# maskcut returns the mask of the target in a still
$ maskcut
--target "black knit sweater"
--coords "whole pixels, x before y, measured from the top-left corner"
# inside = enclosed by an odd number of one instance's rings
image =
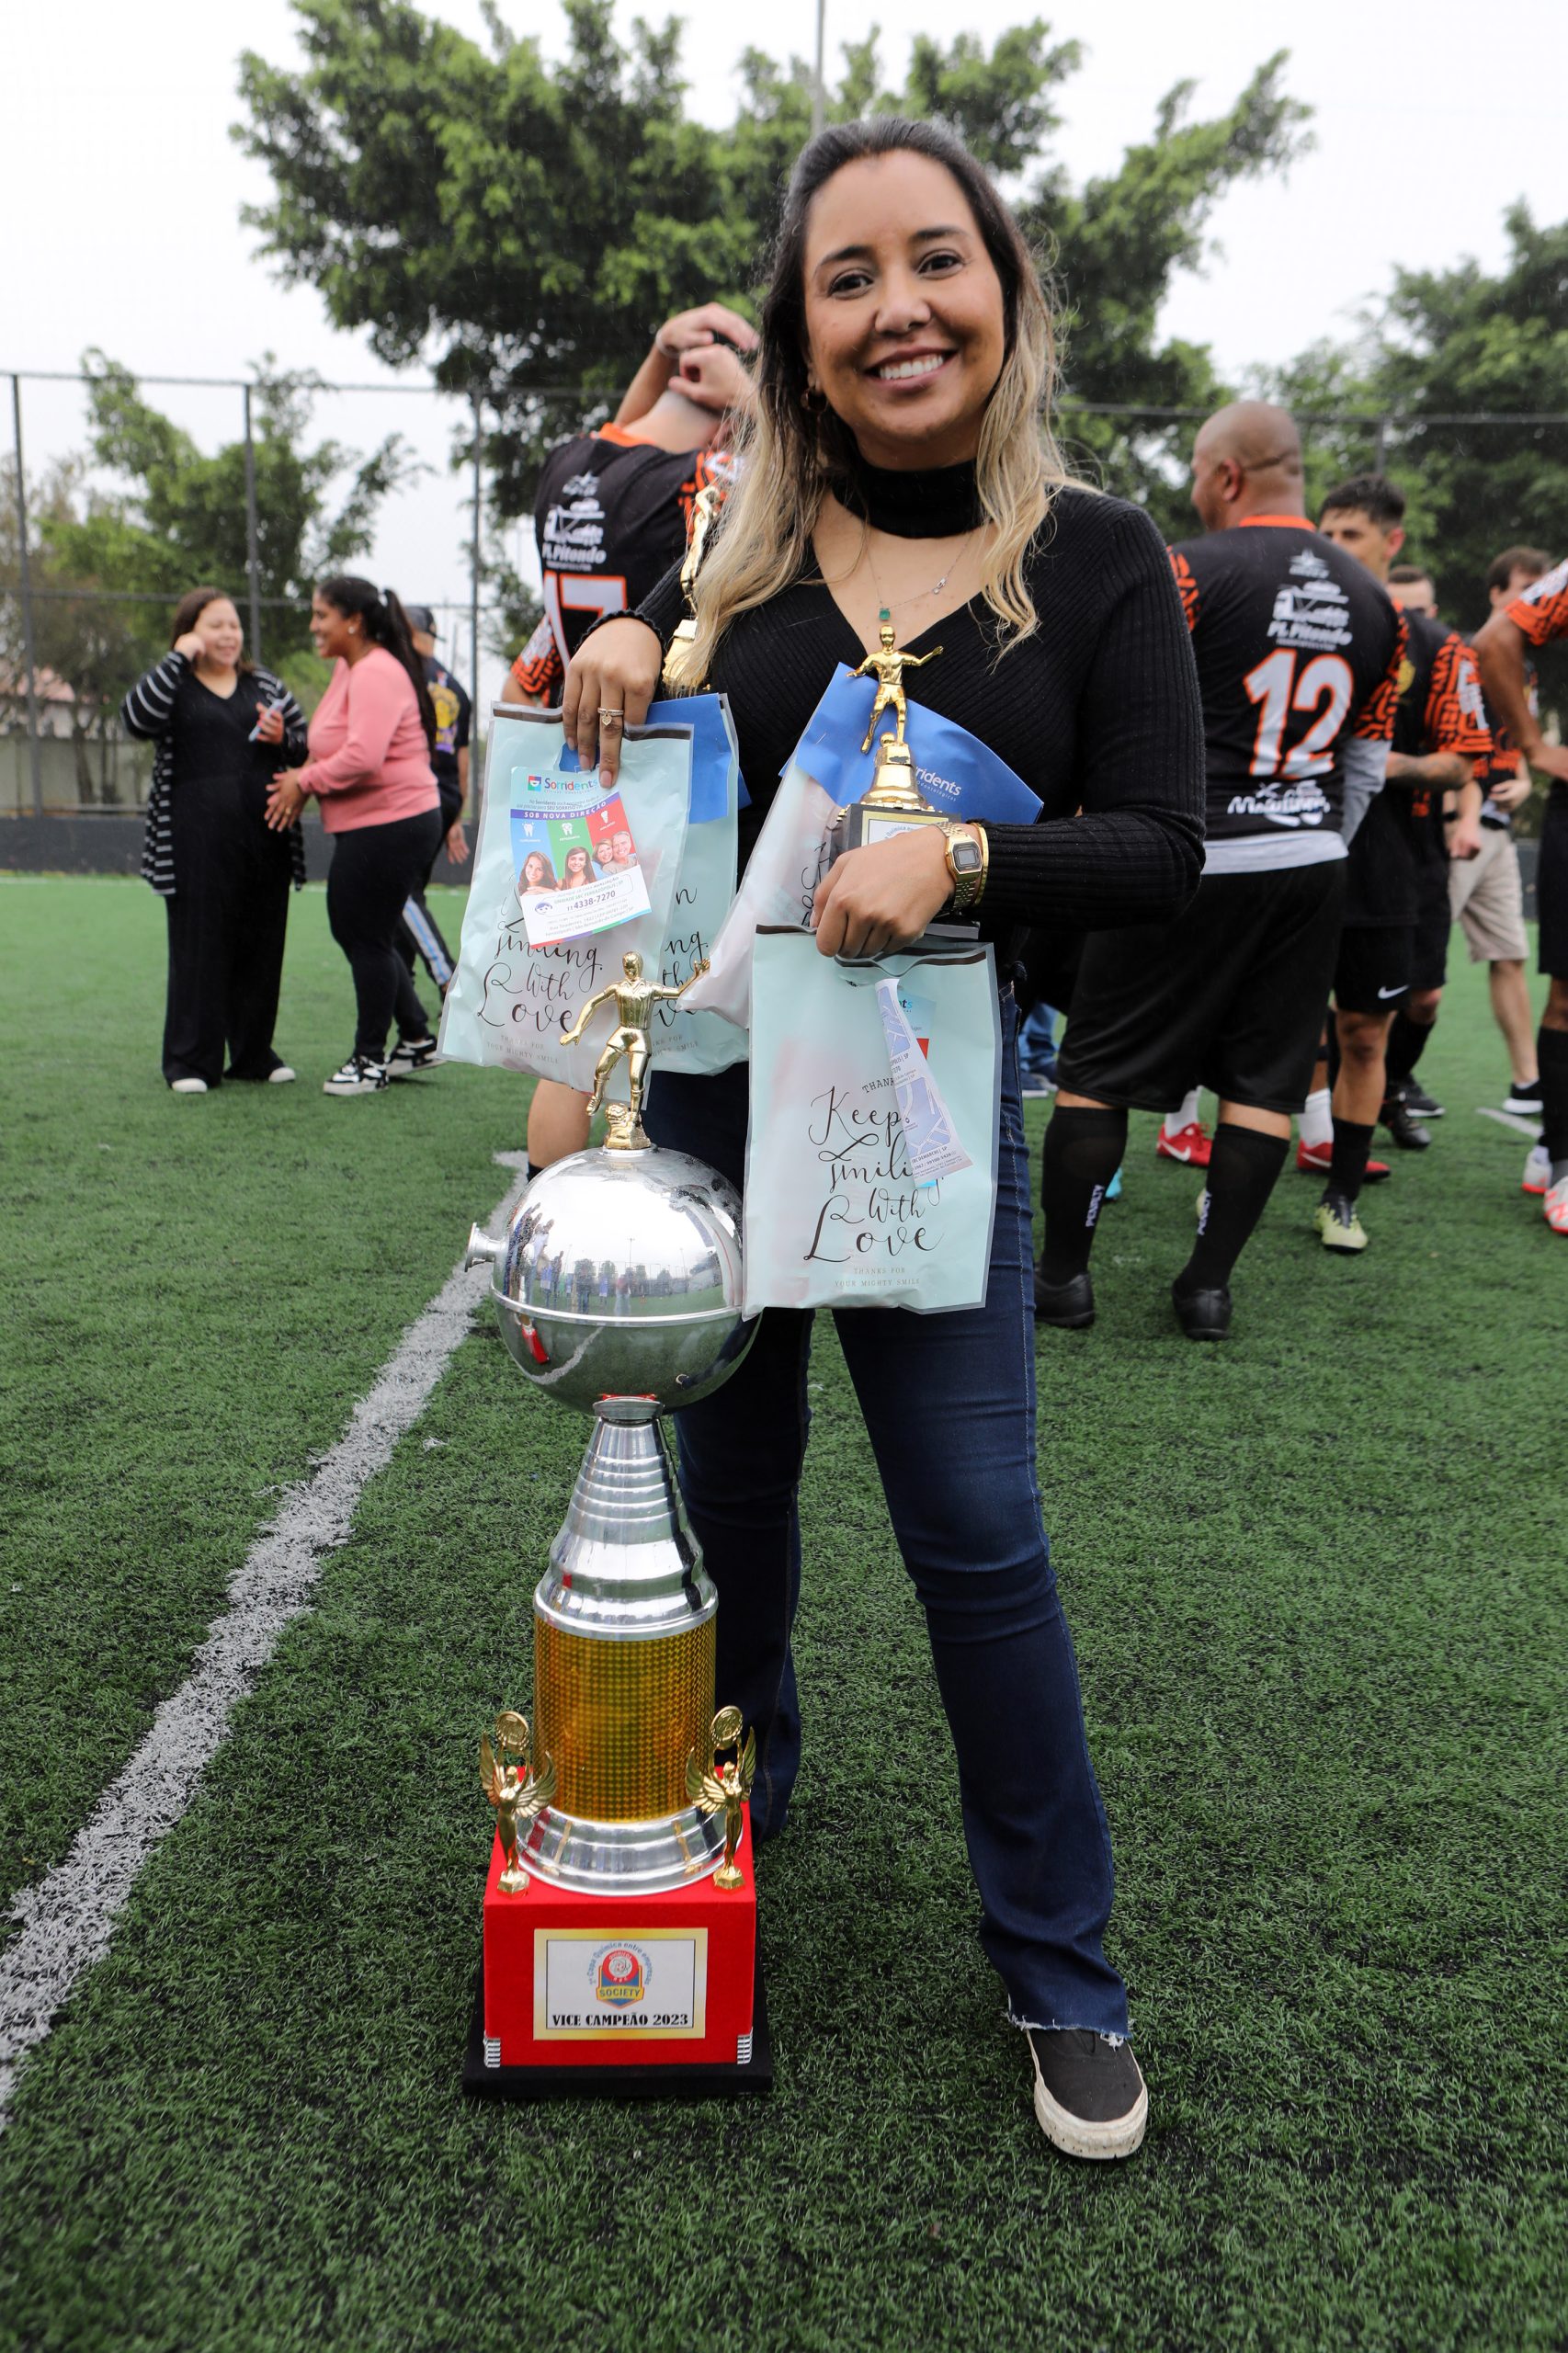
[[[962,725],[992,747],[1042,800],[1041,818],[1031,826],[988,824],[991,860],[981,928],[989,935],[1020,925],[1099,928],[1171,918],[1195,890],[1203,859],[1204,769],[1201,706],[1190,644],[1165,550],[1149,517],[1131,505],[1071,487],[1060,491],[1027,563],[1040,630],[997,661],[998,625],[980,597],[908,642],[912,653],[940,644],[941,658],[910,677],[911,697]],[[838,662],[854,668],[864,651],[812,562],[786,590],[730,625],[718,644],[709,684],[729,696],[752,805],[740,818],[742,863],[748,858],[784,768]],[[685,608],[675,569],[637,609],[666,646]]]

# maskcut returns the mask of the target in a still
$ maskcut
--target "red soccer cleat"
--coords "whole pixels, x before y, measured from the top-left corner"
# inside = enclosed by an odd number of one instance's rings
[[[1296,1164],[1300,1173],[1327,1175],[1331,1170],[1332,1144],[1310,1145],[1299,1139]],[[1390,1165],[1369,1158],[1365,1172],[1365,1181],[1371,1182],[1388,1177],[1391,1173]]]
[[[1184,1127],[1172,1137],[1162,1125],[1157,1140],[1157,1154],[1188,1166],[1208,1167],[1210,1159],[1211,1142],[1209,1132],[1200,1122],[1194,1121]]]

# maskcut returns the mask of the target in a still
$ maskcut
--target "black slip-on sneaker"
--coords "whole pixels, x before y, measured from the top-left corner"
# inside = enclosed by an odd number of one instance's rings
[[[1123,2038],[1100,2035],[1086,2029],[1028,2029],[1035,2073],[1034,2110],[1043,2132],[1058,2148],[1081,2158],[1104,2160],[1126,2157],[1136,2151],[1144,2136],[1149,2107],[1147,2088],[1129,2042]]]
[[[1074,1275],[1062,1284],[1053,1285],[1045,1280],[1037,1265],[1034,1277],[1034,1312],[1037,1322],[1066,1329],[1081,1329],[1093,1325],[1096,1311],[1092,1281],[1086,1269]]]

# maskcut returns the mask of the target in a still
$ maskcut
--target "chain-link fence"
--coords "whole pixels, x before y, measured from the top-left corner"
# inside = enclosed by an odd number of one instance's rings
[[[247,380],[142,377],[106,366],[105,371],[9,371],[10,448],[0,462],[0,817],[127,816],[145,806],[153,751],[123,732],[119,710],[127,688],[166,649],[175,604],[200,578],[231,592],[244,622],[247,654],[280,673],[309,709],[325,680],[309,645],[307,580],[330,570],[368,571],[373,542],[375,576],[436,613],[438,654],[483,710],[499,690],[519,585],[532,574],[530,521],[499,527],[484,510],[483,406],[415,380],[378,385],[335,383],[312,376]],[[158,506],[138,467],[176,474],[187,463],[213,554],[189,577],[147,527]],[[42,410],[50,460],[28,464],[29,407]],[[414,404],[417,426],[381,433],[378,414],[401,401]],[[177,422],[162,410],[169,393],[186,413]],[[130,495],[105,492],[117,477]]]
[[[479,394],[460,400],[429,382],[334,383],[314,377],[133,379],[106,361],[102,373],[9,371],[12,449],[0,466],[0,818],[131,817],[145,804],[152,748],[125,736],[118,714],[126,688],[167,646],[171,610],[191,578],[156,587],[121,585],[149,562],[145,530],[131,534],[125,559],[103,518],[117,510],[101,491],[106,446],[173,472],[182,498],[209,501],[214,584],[232,592],[245,625],[248,653],[281,672],[309,708],[325,679],[310,651],[302,581],[329,569],[364,570],[363,553],[331,562],[332,551],[375,540],[380,577],[437,612],[440,657],[471,690],[481,721],[522,634],[523,584],[536,578],[530,518],[499,525],[486,511],[484,435],[499,424]],[[1202,411],[1066,400],[1056,423],[1072,468],[1111,492],[1145,499],[1172,537],[1194,529],[1185,502],[1185,454]],[[1395,415],[1349,410],[1300,411],[1310,497],[1358,470],[1391,470],[1438,434],[1483,471],[1544,431],[1568,428],[1568,415]],[[24,386],[86,402],[84,437],[97,455],[28,469]],[[421,431],[387,437],[369,460],[344,441],[305,444],[320,422],[362,438],[400,400],[413,405]],[[1471,561],[1455,585],[1455,624],[1472,629],[1487,610],[1478,566]],[[201,411],[176,428],[142,397],[165,389]],[[585,416],[605,411],[584,394]]]

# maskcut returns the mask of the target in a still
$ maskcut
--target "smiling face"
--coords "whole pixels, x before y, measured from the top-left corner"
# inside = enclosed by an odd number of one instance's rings
[[[529,853],[525,862],[523,876],[525,885],[531,888],[542,887],[546,870],[544,859],[539,852]]]
[[[229,597],[214,597],[205,605],[192,625],[203,646],[203,660],[217,669],[229,670],[236,666],[243,649],[243,631],[236,608]]]
[[[564,877],[569,883],[577,883],[590,879],[589,860],[586,849],[577,846],[568,851],[564,862]]]
[[[358,617],[348,617],[318,591],[312,595],[310,631],[315,652],[324,660],[350,659],[362,642],[362,626]]]
[[[889,468],[935,467],[971,460],[978,449],[982,420],[1006,358],[1005,301],[1001,282],[963,189],[943,164],[904,150],[845,165],[817,190],[807,219],[804,260],[805,340],[809,373],[870,463]]]

